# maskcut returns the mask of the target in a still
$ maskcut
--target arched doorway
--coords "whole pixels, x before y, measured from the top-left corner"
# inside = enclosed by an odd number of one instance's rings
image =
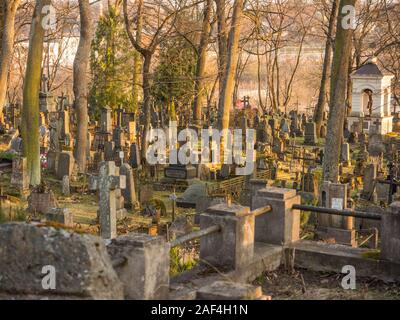
[[[370,116],[372,115],[373,107],[373,94],[372,90],[368,89],[364,89],[362,93],[362,110],[365,116]]]

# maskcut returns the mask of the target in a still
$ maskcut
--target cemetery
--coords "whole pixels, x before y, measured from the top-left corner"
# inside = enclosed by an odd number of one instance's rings
[[[308,92],[307,76],[292,70],[296,89],[275,87],[277,63],[288,73],[283,60],[259,53],[258,40],[247,39],[246,49],[236,47],[250,26],[238,24],[247,6],[240,0],[229,3],[232,12],[225,18],[219,10],[224,1],[189,3],[197,9],[197,21],[183,8],[161,16],[164,21],[152,35],[150,26],[143,27],[144,37],[140,42],[140,25],[149,23],[142,1],[76,1],[76,8],[67,10],[75,19],[77,45],[73,53],[72,74],[56,89],[51,66],[59,60],[49,57],[50,33],[40,23],[47,0],[35,0],[28,17],[21,17],[24,0],[14,0],[6,5],[0,4],[0,255],[0,300],[71,300],[173,300],[400,299],[400,65],[390,70],[386,60],[393,51],[378,50],[376,54],[348,43],[353,30],[342,28],[338,8],[355,0],[329,1],[332,24],[337,20],[336,33],[326,39],[329,58],[313,64],[302,50],[303,42],[295,46],[302,72],[317,73],[320,64],[332,65],[329,76],[318,76],[316,100],[298,103]],[[6,16],[17,24],[24,18],[29,20],[27,51],[20,83],[7,59],[17,60],[16,54],[7,58]],[[254,64],[261,57],[272,64],[266,70],[267,83],[258,76],[258,92],[247,93],[240,81],[251,84],[257,77],[242,65],[246,50],[256,50],[253,41],[257,42],[257,55],[251,58]],[[102,45],[110,39],[102,33],[111,22],[119,25],[117,37],[125,42],[115,44],[115,57],[109,60]],[[230,30],[225,42],[229,63],[222,67],[222,41],[210,26],[224,24],[214,11],[214,5]],[[400,12],[398,2],[388,8],[383,0],[381,6],[372,8],[379,17],[374,23],[381,28],[387,12]],[[287,9],[290,16],[312,11],[311,4],[294,5]],[[184,314],[181,309],[158,304],[154,314]],[[364,51],[350,62],[345,53],[329,46],[332,39],[337,47],[348,45],[348,56]],[[397,24],[391,34],[393,43],[400,39],[400,30]],[[192,23],[200,28],[192,39],[188,29]],[[12,71],[4,83],[2,76],[4,67]],[[302,41],[317,41],[306,32]],[[210,54],[211,41],[221,46]],[[266,9],[279,5],[266,1]],[[265,51],[279,55],[277,47]],[[120,60],[121,65],[111,65],[110,60]],[[13,42],[25,35],[16,33]],[[264,8],[258,8],[258,14],[266,14]],[[398,41],[393,50],[400,53]]]

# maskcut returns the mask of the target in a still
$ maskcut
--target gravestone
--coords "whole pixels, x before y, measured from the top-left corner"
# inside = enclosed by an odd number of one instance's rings
[[[316,197],[318,194],[318,179],[313,172],[309,169],[307,173],[304,174],[301,180],[301,191],[302,191],[314,194]]]
[[[336,243],[353,246],[353,247],[357,245],[356,239],[356,235],[354,227],[354,217],[345,217],[333,215],[322,214],[318,214],[318,229],[324,233],[323,237],[327,237],[329,239],[334,239]],[[320,199],[319,200],[320,206],[339,210],[343,210],[347,208],[348,184],[332,183],[328,181],[324,181],[321,187]]]
[[[362,197],[366,199],[368,199],[371,197],[374,190],[375,182],[376,177],[377,179],[377,166],[374,164],[369,164],[365,167],[364,171],[363,184],[363,188]]]
[[[99,198],[99,210],[100,232],[101,236],[106,239],[114,239],[117,235],[117,231],[116,224],[117,220],[116,203],[116,189],[120,188],[124,189],[126,185],[126,181],[125,176],[119,176],[115,175],[116,171],[115,163],[111,161],[107,162],[104,162],[100,164],[99,174],[97,178],[93,178],[90,188],[92,190],[98,190]]]
[[[106,133],[111,134],[112,132],[112,115],[111,113],[112,111],[110,107],[106,106],[107,107],[102,108],[101,112],[100,125],[100,129],[102,133]]]
[[[20,157],[13,158],[12,165],[11,185],[16,186],[19,190],[19,191],[23,196],[29,189],[29,185],[27,169],[27,159],[24,157],[18,158]]]
[[[74,158],[71,152],[64,151],[59,154],[58,160],[57,171],[56,173],[57,179],[62,180],[64,176],[68,176],[70,177],[72,173],[74,165]]]
[[[307,145],[315,145],[317,144],[316,125],[314,122],[307,122],[305,126],[305,138],[304,143]]]
[[[113,161],[115,156],[115,142],[113,141],[106,141],[104,144],[104,155],[105,161]]]
[[[350,148],[349,143],[343,143],[341,147],[341,158],[343,166],[346,167],[350,166],[351,162],[350,153]]]
[[[72,227],[74,226],[73,219],[73,215],[69,210],[68,208],[51,208],[45,215],[46,220],[49,221],[53,222],[60,223],[68,227]]]
[[[28,197],[28,212],[35,213],[40,213],[45,214],[54,208],[57,208],[58,206],[56,199],[53,192],[52,191],[47,189],[43,190],[39,190],[39,188],[35,188]]]
[[[136,140],[136,123],[135,121],[132,121],[128,122],[128,138],[131,143],[135,142]]]
[[[184,180],[192,179],[196,178],[196,169],[195,167],[191,165],[171,164],[166,168],[164,169],[164,173],[165,177],[170,178]]]
[[[68,175],[64,175],[62,179],[62,194],[67,197],[70,196],[70,177]]]
[[[129,163],[132,168],[138,168],[140,165],[140,155],[138,147],[138,145],[135,141],[133,144],[132,142],[130,146]]]
[[[61,127],[60,134],[60,138],[62,139],[66,139],[68,134],[69,136],[70,134],[70,124],[69,111],[68,111],[65,110],[60,112]]]
[[[129,164],[125,163],[121,165],[120,170],[120,174],[125,176],[126,178],[126,187],[127,188],[123,189],[123,193],[125,204],[128,208],[136,208],[138,205],[134,180],[132,167]]]

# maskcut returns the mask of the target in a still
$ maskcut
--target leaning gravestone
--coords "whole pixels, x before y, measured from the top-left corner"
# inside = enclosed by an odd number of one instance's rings
[[[91,235],[82,235],[68,232],[64,230],[44,227],[38,227],[32,224],[19,223],[0,224],[0,241],[2,250],[0,250],[0,268],[1,272],[0,291],[0,299],[123,299],[123,288],[113,268],[102,239]],[[54,281],[50,280],[53,273]]]

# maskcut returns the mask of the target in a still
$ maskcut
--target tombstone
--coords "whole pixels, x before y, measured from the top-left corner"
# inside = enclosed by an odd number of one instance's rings
[[[104,144],[104,155],[105,161],[114,161],[115,155],[115,142],[113,141],[106,141]]]
[[[362,197],[367,200],[371,197],[374,190],[375,185],[375,181],[377,177],[377,166],[374,164],[368,164],[364,170],[363,184],[363,188]]]
[[[374,134],[369,136],[368,147],[368,151],[370,155],[376,157],[380,155],[381,153],[385,153],[386,151],[385,144],[384,144],[382,136],[379,134]]]
[[[311,172],[310,167],[308,171],[308,172],[304,174],[301,180],[301,186],[300,190],[304,192],[306,192],[314,194],[316,197],[318,194],[318,179],[315,175],[315,174]]]
[[[128,130],[128,138],[131,143],[135,142],[136,140],[136,122],[134,121],[129,121],[127,126]]]
[[[348,167],[351,163],[350,152],[350,148],[349,143],[342,143],[341,150],[341,157],[342,163],[344,167]]]
[[[125,202],[124,197],[120,188],[116,188],[115,191],[115,199],[116,207],[115,205],[116,213],[116,219],[119,220],[125,218],[127,215],[127,211],[125,208]],[[118,174],[117,174],[115,175],[120,175]]]
[[[354,217],[345,217],[333,215],[318,214],[318,230],[323,233],[325,237],[335,239],[336,243],[348,245],[355,247],[357,245],[354,224]],[[332,183],[328,181],[324,181],[321,187],[319,203],[323,207],[339,210],[343,210],[347,208],[348,185],[346,184]]]
[[[315,145],[317,144],[316,125],[314,122],[310,122],[305,124],[305,137],[304,144],[309,145]]]
[[[74,158],[72,152],[70,152],[64,151],[59,154],[57,167],[57,171],[56,173],[57,179],[62,180],[64,176],[66,176],[70,177],[72,174],[74,166]]]
[[[29,184],[27,172],[27,159],[24,157],[18,158],[20,157],[13,158],[12,165],[11,185],[16,186],[22,194],[25,194],[29,189]]]
[[[115,144],[115,148],[119,150],[121,150],[125,145],[125,138],[123,129],[120,127],[116,127],[113,131],[113,135],[112,139]]]
[[[111,134],[112,132],[112,117],[111,113],[112,111],[110,107],[106,106],[107,107],[102,108],[101,113],[100,124],[100,128],[102,133],[106,133]]]
[[[62,194],[67,197],[70,196],[70,177],[68,175],[64,175],[62,179]]]
[[[285,133],[289,133],[290,131],[287,119],[283,118],[281,121],[280,126],[280,131]]]
[[[231,176],[232,166],[228,164],[222,164],[222,166],[220,172],[220,176],[225,179],[229,178],[230,174]]]
[[[125,176],[126,178],[126,188],[122,191],[125,203],[125,206],[129,208],[136,208],[138,205],[138,203],[136,195],[135,185],[134,180],[132,167],[129,164],[125,163],[121,165],[120,170],[120,174]]]
[[[131,143],[130,148],[129,159],[129,163],[132,168],[138,168],[140,165],[140,155],[138,147],[138,145],[135,141],[134,143]]]
[[[73,215],[69,210],[68,208],[51,208],[45,215],[46,220],[49,221],[53,222],[60,223],[68,227],[72,227],[74,226],[73,219]]]
[[[195,167],[191,165],[171,164],[166,168],[164,169],[164,173],[165,177],[169,178],[185,180],[192,179],[196,178],[196,169]]]
[[[198,166],[198,173],[197,175],[200,180],[205,181],[209,181],[211,178],[211,174],[210,169],[206,164],[200,163]]]
[[[70,122],[69,111],[65,110],[60,112],[61,128],[60,133],[60,137],[61,139],[65,139],[68,134],[69,136],[70,132]]]
[[[279,137],[275,137],[273,141],[273,145],[272,150],[273,152],[279,155],[283,153],[285,150],[285,144],[283,140]]]
[[[34,189],[28,197],[28,212],[35,213],[40,213],[45,214],[51,210],[51,209],[59,207],[58,206],[58,205],[53,192],[51,190],[45,189],[44,190]]]
[[[117,224],[116,193],[116,189],[120,188],[123,189],[126,187],[126,181],[125,176],[119,176],[115,175],[116,170],[115,163],[111,161],[101,163],[98,177],[93,179],[93,183],[91,186],[91,190],[98,190],[99,198],[99,210],[100,234],[102,238],[109,239],[117,238],[117,229],[116,222]]]
[[[153,197],[153,189],[151,184],[143,184],[139,185],[139,200],[142,205],[150,201]]]

